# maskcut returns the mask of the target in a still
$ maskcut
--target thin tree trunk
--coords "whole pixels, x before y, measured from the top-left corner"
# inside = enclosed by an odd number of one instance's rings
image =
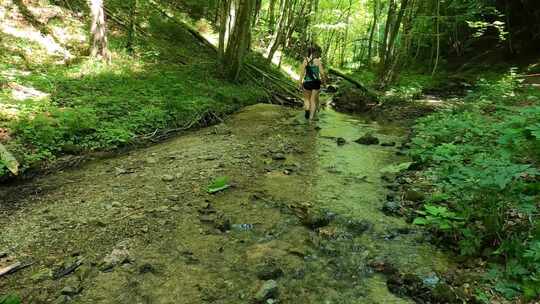
[[[271,0],[269,1],[268,18],[268,26],[270,30],[270,33],[274,33],[275,27],[275,9],[276,1],[278,0]]]
[[[437,7],[436,32],[436,55],[434,67],[433,66],[432,76],[434,76],[437,70],[439,62],[440,52],[440,0],[436,0],[437,2]]]
[[[131,55],[134,51],[134,41],[136,38],[136,12],[138,4],[138,0],[132,0],[132,5],[130,11],[130,20],[128,32],[127,42],[126,47],[127,50]]]
[[[373,41],[376,28],[377,28],[379,11],[379,1],[381,0],[374,0],[373,19],[372,24],[370,32],[368,48],[368,62],[371,63],[372,53]]]
[[[284,37],[285,31],[285,26],[287,22],[289,9],[290,9],[291,0],[281,0],[280,13],[278,27],[276,31],[273,36],[268,48],[266,56],[268,62],[271,62],[276,52],[281,44]]]
[[[219,34],[218,51],[220,60],[224,60],[226,35],[228,26],[229,14],[231,3],[230,5],[230,0],[220,0],[219,7]]]
[[[390,30],[393,20],[395,11],[395,7],[396,5],[395,0],[390,0],[389,5],[384,33],[383,38],[380,42],[379,48],[380,46],[379,54],[381,61],[381,65],[384,65],[386,60],[387,50],[388,38]]]
[[[103,0],[91,0],[89,4],[92,17],[91,30],[91,56],[103,59],[110,63],[111,57],[108,48],[108,44],[106,26],[105,15],[103,7]]]

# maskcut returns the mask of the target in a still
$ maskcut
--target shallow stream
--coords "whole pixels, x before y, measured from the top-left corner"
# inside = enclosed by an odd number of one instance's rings
[[[7,258],[0,259],[0,267],[15,261],[32,261],[34,265],[0,280],[0,293],[17,292],[29,303],[252,303],[263,293],[262,303],[415,303],[411,299],[398,297],[387,289],[385,276],[374,271],[374,260],[390,263],[402,272],[415,274],[429,282],[438,280],[451,264],[445,254],[422,242],[421,232],[397,217],[386,216],[381,210],[388,191],[381,179],[381,169],[408,160],[395,154],[398,148],[358,144],[353,141],[369,131],[384,143],[400,143],[405,131],[396,126],[382,126],[372,121],[327,110],[321,112],[318,128],[306,123],[299,111],[271,105],[256,105],[247,108],[220,125],[193,132],[154,146],[109,159],[92,161],[80,168],[37,179],[30,184],[0,188],[0,195],[13,191],[21,192],[21,196],[13,196],[0,207],[0,252],[5,248],[9,253]],[[207,194],[207,186],[218,176],[228,176],[232,187],[216,194]],[[58,270],[69,266],[75,260],[84,262],[73,272],[61,277],[54,277]],[[278,286],[264,291],[270,281]],[[345,139],[338,146],[337,138]]]

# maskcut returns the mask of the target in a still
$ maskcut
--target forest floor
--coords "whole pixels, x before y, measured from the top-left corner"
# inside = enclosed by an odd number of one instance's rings
[[[8,254],[0,260],[0,268],[18,261],[32,265],[0,279],[0,291],[18,293],[28,303],[219,303],[413,303],[412,299],[390,293],[425,297],[426,290],[435,297],[444,297],[443,292],[428,290],[444,280],[442,275],[456,267],[447,255],[428,244],[422,231],[406,223],[402,218],[384,215],[393,207],[384,205],[389,190],[382,178],[408,159],[397,154],[397,146],[362,145],[353,141],[367,133],[375,134],[384,144],[404,141],[404,129],[394,125],[380,125],[371,120],[338,113],[330,109],[322,111],[318,127],[307,124],[298,110],[271,105],[260,104],[248,107],[221,124],[189,133],[159,144],[112,158],[92,161],[83,166],[36,179],[30,183],[0,187],[0,196],[8,198],[0,207],[0,250]],[[220,176],[228,177],[230,187],[215,194],[208,193],[209,185]],[[405,288],[398,284],[408,278]],[[439,284],[445,292],[449,285]]]

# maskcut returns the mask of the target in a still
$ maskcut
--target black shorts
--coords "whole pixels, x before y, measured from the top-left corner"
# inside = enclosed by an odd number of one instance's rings
[[[320,90],[321,86],[321,81],[319,80],[315,80],[317,81],[307,81],[303,83],[303,88],[308,91],[316,90]]]

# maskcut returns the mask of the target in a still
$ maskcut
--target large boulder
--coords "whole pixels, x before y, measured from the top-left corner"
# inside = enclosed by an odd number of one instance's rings
[[[333,101],[335,109],[342,112],[364,112],[370,109],[373,105],[377,104],[377,99],[375,95],[371,94],[359,89],[352,87],[346,87],[342,89],[334,96]]]

